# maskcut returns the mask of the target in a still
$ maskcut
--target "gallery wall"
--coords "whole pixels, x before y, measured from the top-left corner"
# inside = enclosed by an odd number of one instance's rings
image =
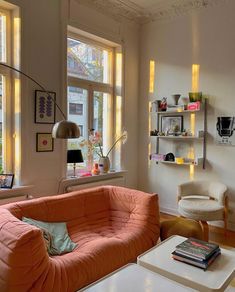
[[[123,166],[127,169],[132,169],[132,172],[128,172],[126,181],[127,185],[134,187],[137,185],[137,125],[131,121],[137,117],[138,105],[137,106],[138,94],[138,28],[134,25],[125,24],[111,19],[78,4],[74,1],[59,0],[43,0],[39,1],[17,0],[10,0],[11,3],[19,6],[21,18],[21,69],[26,73],[34,78],[49,90],[56,92],[56,100],[66,113],[66,48],[67,24],[74,25],[78,28],[83,29],[91,33],[95,33],[114,42],[119,42],[124,45],[126,62],[125,69],[125,79],[126,85],[124,111],[126,117],[124,123],[126,128],[129,133],[129,140],[125,147],[125,152],[123,156]],[[21,146],[20,183],[23,185],[34,185],[33,195],[40,196],[57,193],[59,182],[66,174],[66,142],[59,140],[55,140],[53,152],[36,153],[36,133],[41,132],[51,132],[52,125],[43,125],[34,123],[34,91],[39,88],[24,78],[21,78]],[[57,111],[57,120],[61,119]],[[131,109],[132,116],[128,115]]]
[[[142,158],[139,164],[139,173],[138,178],[139,186],[142,190],[159,193],[160,199],[160,206],[162,211],[177,214],[177,185],[191,179],[200,180],[214,180],[224,182],[229,187],[229,228],[235,228],[235,183],[234,176],[235,154],[235,147],[217,145],[215,140],[216,132],[216,122],[218,116],[235,116],[235,100],[234,96],[235,88],[235,60],[234,56],[235,48],[235,34],[233,28],[235,24],[234,13],[235,5],[234,1],[222,1],[218,5],[207,7],[160,20],[143,25],[141,31],[141,61],[140,74],[141,84],[139,100],[139,111],[140,115],[139,130],[139,154]],[[201,167],[195,167],[193,178],[190,177],[189,166],[155,164],[156,162],[148,160],[149,142],[151,146],[151,152],[155,153],[156,141],[153,137],[149,138],[149,102],[167,96],[169,101],[172,94],[181,94],[186,97],[192,88],[192,64],[200,64],[199,90],[209,98],[208,115],[208,130],[206,152],[206,170]],[[149,74],[149,60],[155,60],[155,85],[153,94],[148,92]],[[169,141],[164,150],[172,149]],[[155,119],[151,116],[152,127],[154,128]],[[196,126],[200,120],[196,116]]]

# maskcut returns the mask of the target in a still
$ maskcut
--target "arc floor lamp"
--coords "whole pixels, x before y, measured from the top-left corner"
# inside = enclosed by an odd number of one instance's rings
[[[64,119],[54,124],[52,131],[52,137],[54,138],[67,139],[72,138],[76,138],[80,137],[80,132],[79,128],[77,124],[71,121],[68,121],[64,113],[53,97],[42,85],[33,78],[27,74],[16,68],[4,63],[0,62],[0,66],[3,66],[16,72],[17,72],[26,77],[39,86],[44,92],[50,96],[55,105],[61,114],[63,118]]]

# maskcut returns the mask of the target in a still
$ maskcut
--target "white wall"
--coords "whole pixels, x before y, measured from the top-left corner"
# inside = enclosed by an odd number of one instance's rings
[[[137,124],[132,122],[137,119],[138,103],[138,27],[135,25],[123,24],[108,18],[96,12],[79,5],[73,1],[59,0],[42,0],[38,1],[18,0],[10,0],[10,2],[20,7],[22,30],[22,49],[21,68],[29,75],[33,77],[37,80],[49,90],[57,93],[57,101],[63,108],[66,113],[66,73],[65,69],[66,59],[66,38],[67,24],[75,25],[76,27],[101,36],[115,42],[119,41],[123,42],[126,54],[125,75],[126,86],[125,113],[126,117],[125,126],[129,133],[129,142],[125,145],[124,166],[129,171],[127,177],[127,185],[134,187],[137,185]],[[21,102],[22,112],[22,128],[21,183],[25,185],[35,185],[35,189],[34,193],[39,196],[57,192],[59,182],[65,174],[66,165],[65,160],[66,155],[65,142],[59,140],[55,140],[53,152],[36,153],[36,132],[51,132],[52,125],[42,125],[34,123],[34,90],[38,88],[28,80],[22,77],[22,98]],[[61,119],[57,111],[57,120]],[[71,8],[67,7],[69,2],[71,3]],[[128,114],[131,110],[131,116]]]
[[[218,146],[214,143],[216,118],[221,115],[235,116],[235,100],[234,96],[235,90],[235,35],[234,31],[235,21],[234,15],[235,1],[222,1],[224,6],[220,5],[194,11],[171,20],[157,21],[144,25],[141,32],[141,64],[140,71],[141,87],[139,99],[140,120],[139,149],[139,157],[142,157],[139,166],[139,187],[144,190],[159,193],[161,209],[172,213],[177,212],[176,192],[178,184],[189,180],[189,168],[185,166],[174,166],[152,163],[148,167],[148,145],[149,141],[148,130],[148,101],[162,98],[164,95],[170,98],[171,94],[180,93],[185,96],[191,89],[191,70],[192,64],[200,64],[200,79],[199,90],[209,95],[208,129],[207,158],[206,170],[196,166],[194,179],[218,180],[223,182],[229,187],[230,212],[229,216],[230,228],[235,228],[235,183],[234,176],[235,154],[235,147]],[[148,65],[150,59],[156,60],[155,92],[152,96],[148,94]],[[152,143],[152,150],[154,153],[154,143]]]

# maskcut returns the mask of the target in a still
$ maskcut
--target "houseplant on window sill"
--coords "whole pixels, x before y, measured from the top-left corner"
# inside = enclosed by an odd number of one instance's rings
[[[98,141],[98,150],[95,150],[99,157],[99,168],[101,173],[106,173],[109,171],[110,167],[110,162],[109,155],[115,147],[119,142],[122,142],[122,144],[125,144],[127,140],[128,134],[127,136],[127,131],[123,131],[123,132],[115,141],[107,152],[106,156],[105,154],[104,156],[103,150],[101,144],[101,135],[97,132],[95,132],[94,137],[94,141]],[[98,136],[98,140],[97,138]]]

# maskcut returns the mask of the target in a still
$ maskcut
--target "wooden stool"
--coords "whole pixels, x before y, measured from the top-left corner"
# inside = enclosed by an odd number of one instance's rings
[[[176,219],[162,221],[160,225],[160,235],[161,241],[162,241],[169,237],[173,235],[178,235],[186,237],[191,237],[203,240],[204,239],[203,235],[203,231],[201,226],[200,223],[194,220],[177,217]]]

